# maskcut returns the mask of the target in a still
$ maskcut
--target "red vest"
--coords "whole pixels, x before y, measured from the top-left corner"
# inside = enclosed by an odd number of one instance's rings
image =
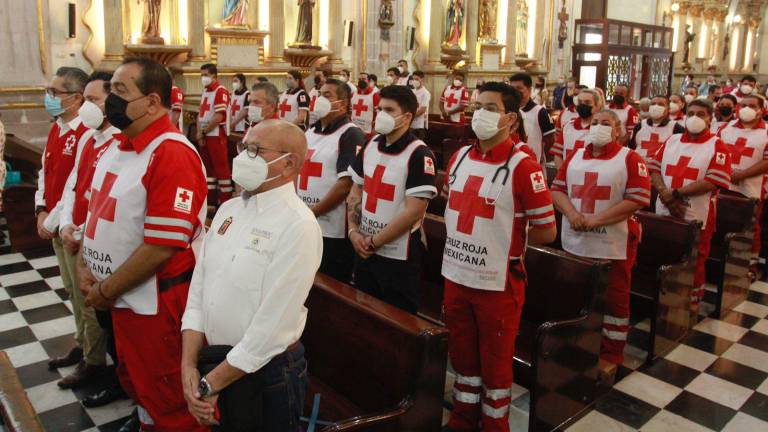
[[[66,181],[74,165],[76,159],[78,143],[81,137],[88,129],[78,118],[78,125],[75,129],[70,130],[59,137],[60,129],[58,122],[53,124],[49,133],[48,138],[43,157],[44,189],[44,197],[47,210],[51,211],[61,199]]]

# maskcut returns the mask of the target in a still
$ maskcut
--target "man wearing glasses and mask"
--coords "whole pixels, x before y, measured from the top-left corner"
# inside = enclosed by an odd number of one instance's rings
[[[447,170],[448,203],[445,211],[446,241],[441,273],[445,278],[444,312],[449,334],[449,352],[451,363],[457,374],[454,390],[454,406],[446,431],[478,430],[482,423],[482,431],[509,431],[508,417],[513,377],[513,360],[516,336],[525,295],[525,272],[523,258],[527,238],[531,244],[544,244],[552,242],[556,236],[555,216],[551,196],[539,164],[526,153],[515,149],[509,126],[518,120],[521,96],[517,90],[503,83],[489,82],[480,87],[471,126],[480,142],[459,149],[452,157]]]
[[[241,195],[223,204],[213,219],[197,261],[182,326],[183,350],[182,366],[183,388],[189,411],[203,425],[221,424],[221,430],[285,432],[298,432],[301,428],[299,423],[307,381],[306,363],[300,338],[306,321],[307,311],[304,305],[322,257],[323,247],[321,228],[312,212],[297,195],[294,184],[307,155],[307,141],[298,126],[281,120],[265,120],[247,132],[244,149],[233,161],[233,180],[244,189]]]

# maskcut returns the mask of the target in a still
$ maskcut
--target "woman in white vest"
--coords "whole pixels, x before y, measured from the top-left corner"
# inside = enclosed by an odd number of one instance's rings
[[[697,310],[704,292],[705,274],[705,264],[709,255],[712,235],[715,228],[715,199],[718,188],[726,189],[730,188],[731,162],[730,151],[720,139],[711,133],[709,128],[713,112],[713,105],[708,100],[694,100],[689,104],[685,121],[686,131],[682,134],[674,134],[659,149],[653,159],[647,162],[652,178],[652,185],[659,192],[656,204],[656,214],[669,215],[680,219],[701,221],[703,225],[700,237],[691,302],[692,309]]]
[[[248,89],[245,76],[241,73],[234,74],[232,85],[232,94],[230,104],[230,115],[231,123],[230,130],[239,134],[244,134],[247,128],[247,118],[250,93]]]
[[[711,123],[710,130],[713,134],[717,134],[720,130],[728,124],[737,119],[736,115],[736,108],[738,104],[736,97],[730,94],[724,94],[719,100],[715,108],[715,117]]]
[[[563,126],[562,132],[557,134],[555,141],[550,150],[550,154],[554,156],[554,164],[558,169],[571,153],[577,149],[583,147],[591,125],[594,114],[600,111],[604,108],[604,101],[600,93],[593,89],[582,89],[578,96],[578,102],[576,106],[578,117]]]
[[[286,90],[280,95],[280,102],[278,106],[278,115],[280,119],[290,122],[295,124],[304,130],[308,119],[309,105],[309,97],[304,88],[301,72],[294,70],[290,70],[286,76]]]
[[[646,160],[651,159],[661,145],[673,134],[684,132],[684,128],[669,118],[668,102],[665,96],[655,96],[651,101],[649,109],[649,118],[638,123],[634,128],[630,144],[630,148],[634,150]]]
[[[751,277],[755,278],[757,260],[761,244],[761,228],[764,192],[765,175],[768,171],[768,127],[763,119],[764,109],[764,99],[755,92],[744,96],[739,104],[738,120],[726,125],[720,130],[719,135],[731,152],[732,169],[730,190],[744,196],[758,201],[758,207],[754,227],[753,256],[751,262]]]
[[[684,98],[676,94],[674,94],[669,97],[669,116],[671,120],[675,122],[681,126],[685,127],[685,120],[687,109],[686,102]]]
[[[623,353],[629,327],[631,273],[636,257],[640,236],[640,223],[633,215],[636,211],[650,204],[650,178],[645,162],[639,154],[620,144],[623,124],[613,110],[602,110],[595,115],[589,133],[586,146],[574,151],[559,169],[552,186],[552,194],[556,208],[563,214],[561,239],[563,247],[567,252],[584,257],[612,260],[607,297],[603,320],[600,367],[600,371],[608,382],[612,381],[618,366],[623,363]]]
[[[309,207],[316,216],[322,230],[323,238],[323,257],[319,271],[347,284],[351,279],[355,253],[347,235],[346,210],[345,200],[352,185],[352,181],[348,169],[356,157],[357,149],[365,146],[365,135],[349,118],[351,92],[346,84],[336,79],[328,79],[320,89],[319,95],[315,101],[312,112],[319,120],[305,132],[308,145],[307,155],[298,176],[297,185],[297,194]]]

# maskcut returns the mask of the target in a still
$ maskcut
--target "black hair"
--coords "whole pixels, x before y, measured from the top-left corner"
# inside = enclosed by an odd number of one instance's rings
[[[88,76],[82,69],[74,67],[68,67],[64,66],[57,69],[55,75],[58,77],[64,78],[63,86],[67,92],[82,94],[88,81]]]
[[[531,76],[529,74],[522,72],[512,75],[509,79],[509,81],[512,82],[518,81],[523,83],[525,87],[529,88],[530,89],[532,87],[533,83]]]
[[[304,89],[304,84],[303,79],[301,73],[297,70],[288,70],[287,74],[293,77],[298,83],[298,89]]]
[[[742,77],[741,81],[750,81],[756,83],[757,81],[755,77],[751,75],[746,75]]]
[[[424,72],[420,70],[417,70],[413,72],[412,73],[413,76],[417,76],[423,79],[425,76]]]
[[[466,77],[464,73],[458,70],[454,70],[451,75],[451,76],[455,77],[457,76],[461,78],[463,82],[466,78]]]
[[[720,99],[720,101],[721,101],[725,99],[730,100],[733,104],[734,106],[738,105],[738,103],[737,99],[734,95],[730,94],[723,94]]]
[[[171,97],[172,81],[171,76],[162,64],[154,60],[147,57],[126,57],[121,65],[135,64],[139,66],[141,70],[141,74],[134,82],[143,95],[148,95],[155,92],[160,98],[162,106],[169,109],[171,105]]]
[[[706,99],[694,99],[694,100],[687,104],[686,112],[687,114],[687,110],[694,106],[705,108],[710,116],[713,114],[714,110],[713,104],[708,100]]]
[[[215,76],[217,76],[218,72],[216,64],[208,63],[207,64],[203,64],[200,68],[201,71],[204,70]]]
[[[381,99],[389,99],[395,101],[398,105],[403,113],[411,113],[413,118],[415,118],[418,107],[418,102],[414,93],[408,86],[387,86],[382,89],[379,94]]]
[[[102,71],[98,71],[92,73],[88,79],[88,83],[96,81],[103,81],[103,89],[105,93],[109,93],[111,90],[111,85],[112,73]]]
[[[387,73],[392,72],[397,76],[401,75],[400,74],[400,70],[395,67],[390,67],[392,68],[387,69]]]
[[[367,74],[369,82],[370,81],[374,81],[372,82],[376,83],[378,82],[378,78],[377,75],[373,74]]]
[[[338,79],[333,78],[329,78],[325,83],[327,85],[333,85],[335,90],[334,91],[338,99],[346,102],[348,109],[351,105],[351,96],[352,96],[350,87],[342,81]]]

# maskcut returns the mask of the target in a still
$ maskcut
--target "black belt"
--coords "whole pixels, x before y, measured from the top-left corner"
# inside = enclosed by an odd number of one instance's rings
[[[163,292],[177,285],[191,281],[194,269],[191,269],[183,273],[174,277],[166,279],[158,279],[158,283],[159,291]]]

